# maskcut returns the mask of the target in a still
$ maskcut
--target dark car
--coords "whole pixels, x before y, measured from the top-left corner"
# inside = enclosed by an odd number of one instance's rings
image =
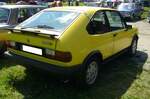
[[[25,20],[36,13],[42,10],[43,9],[47,8],[46,7],[37,5],[4,5],[0,6],[0,29],[8,28],[12,28],[16,26],[18,24]],[[4,53],[5,50],[4,49],[5,44],[0,40],[0,55]]]
[[[150,5],[150,1],[148,0],[141,0],[142,5],[145,7],[149,7]]]
[[[118,12],[119,10],[120,12],[124,18],[131,18],[129,19],[134,20],[138,18],[140,19],[143,12],[143,8],[141,4],[139,3],[122,3],[118,6],[117,10],[118,8]]]

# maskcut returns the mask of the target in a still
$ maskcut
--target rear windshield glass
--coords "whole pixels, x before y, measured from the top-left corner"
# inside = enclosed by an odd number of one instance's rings
[[[64,31],[65,27],[66,28],[78,17],[79,13],[67,11],[43,11],[37,14],[25,21],[21,24],[20,23],[19,27],[24,28],[36,28],[41,29],[39,28],[44,29],[58,31]]]
[[[0,8],[0,23],[7,23],[9,16],[10,10],[8,9]]]

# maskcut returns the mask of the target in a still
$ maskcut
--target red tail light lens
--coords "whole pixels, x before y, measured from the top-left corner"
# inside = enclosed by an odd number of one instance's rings
[[[15,48],[16,46],[16,42],[11,41],[7,41],[4,43],[8,46],[7,47]]]
[[[67,52],[55,51],[55,54],[46,54],[45,56],[48,58],[60,61],[65,62],[70,62],[72,60],[72,56],[70,52]]]

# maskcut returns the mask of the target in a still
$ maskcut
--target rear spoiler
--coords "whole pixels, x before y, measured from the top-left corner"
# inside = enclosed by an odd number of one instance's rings
[[[27,34],[31,34],[31,33],[35,35],[43,36],[48,37],[55,39],[57,37],[55,36],[59,36],[55,34],[51,34],[43,33],[39,31],[32,31],[24,29],[17,29],[11,28],[7,28],[7,30],[8,30],[12,33],[18,33]]]

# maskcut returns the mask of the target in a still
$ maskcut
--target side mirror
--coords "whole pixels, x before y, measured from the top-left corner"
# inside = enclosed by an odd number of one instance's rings
[[[127,25],[126,27],[126,31],[130,29],[132,29],[132,25]]]
[[[127,29],[132,29],[132,25],[127,25]]]

